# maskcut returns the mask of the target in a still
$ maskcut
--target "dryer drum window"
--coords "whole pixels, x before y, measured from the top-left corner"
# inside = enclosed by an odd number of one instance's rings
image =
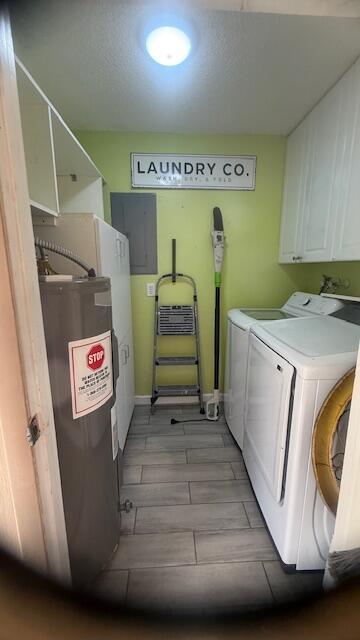
[[[312,446],[312,458],[314,471],[319,492],[328,508],[336,514],[345,448],[349,414],[354,382],[355,369],[352,369],[340,380],[327,397],[320,411],[315,424]]]

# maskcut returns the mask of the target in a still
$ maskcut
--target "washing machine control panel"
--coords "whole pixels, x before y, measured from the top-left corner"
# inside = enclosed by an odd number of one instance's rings
[[[282,309],[296,316],[309,315],[328,315],[342,308],[345,305],[340,300],[333,298],[325,298],[320,295],[301,292],[294,292]]]

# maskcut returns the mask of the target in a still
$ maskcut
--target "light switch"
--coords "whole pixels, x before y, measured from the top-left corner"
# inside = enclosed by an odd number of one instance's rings
[[[155,295],[155,283],[147,283],[147,296],[152,297],[156,296]]]

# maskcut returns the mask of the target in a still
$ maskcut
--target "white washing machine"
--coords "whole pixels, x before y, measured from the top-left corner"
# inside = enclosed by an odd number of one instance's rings
[[[325,565],[334,525],[334,518],[322,501],[316,487],[311,458],[311,440],[316,417],[327,395],[341,377],[355,365],[360,337],[360,319],[358,324],[331,316],[298,318],[270,323],[259,323],[253,326],[250,337],[247,380],[244,444],[243,453],[246,466],[253,488],[272,537],[283,562],[299,570],[322,569]],[[346,306],[335,315],[349,318],[350,307]]]
[[[281,308],[251,308],[233,309],[228,312],[227,343],[226,352],[224,398],[224,405],[225,417],[230,430],[239,446],[243,450],[245,399],[245,389],[249,340],[249,333],[252,326],[260,321],[275,321],[302,316],[315,315],[327,315],[343,307],[343,303],[336,299],[327,298],[319,295],[300,292],[295,292]]]

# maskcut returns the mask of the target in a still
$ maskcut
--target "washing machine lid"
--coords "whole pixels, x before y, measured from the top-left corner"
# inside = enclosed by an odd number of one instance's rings
[[[245,330],[249,330],[251,326],[260,321],[280,320],[292,317],[290,314],[284,312],[280,309],[274,308],[248,308],[244,309],[233,309],[229,310],[228,315],[229,320],[236,326]]]
[[[320,295],[303,292],[294,292],[281,308],[249,308],[231,309],[228,313],[228,317],[231,322],[240,328],[248,330],[256,323],[260,321],[275,321],[293,318],[301,316],[328,315],[342,308],[345,304],[334,298],[332,299],[326,298]]]
[[[252,319],[259,321],[264,321],[277,320],[284,319],[292,317],[289,313],[286,313],[280,309],[247,309],[245,313]]]
[[[253,326],[252,332],[271,348],[293,365],[307,378],[321,379],[327,376],[326,371],[342,365],[350,367],[355,365],[360,338],[360,326],[331,316],[305,317],[279,321],[275,323],[259,323]]]

